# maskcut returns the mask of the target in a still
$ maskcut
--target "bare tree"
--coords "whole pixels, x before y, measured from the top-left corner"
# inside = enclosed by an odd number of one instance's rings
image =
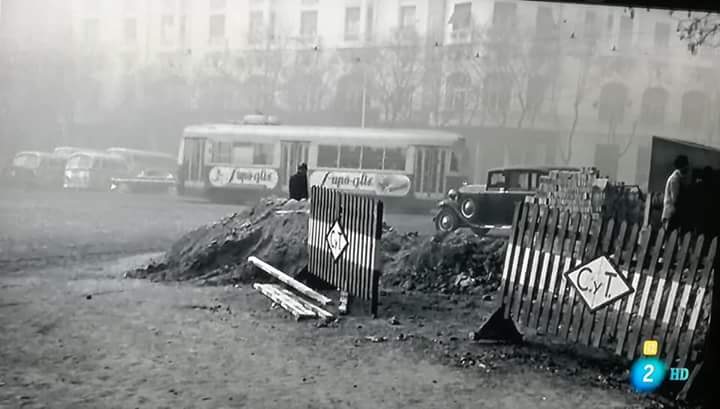
[[[288,65],[284,75],[286,79],[283,88],[285,98],[290,108],[298,112],[318,112],[324,108],[330,95],[326,79],[331,75],[329,62],[334,58],[329,50],[320,51],[319,47],[310,48],[296,51],[294,64]]]
[[[692,54],[696,54],[700,47],[716,47],[720,46],[720,14],[714,13],[710,13],[694,14],[688,11],[687,18],[681,18],[678,23],[677,30],[681,39],[687,43],[688,49]]]
[[[414,93],[422,83],[423,63],[420,53],[422,43],[419,34],[415,31],[407,29],[394,30],[389,41],[378,49],[380,63],[375,65],[374,80],[376,84],[376,89],[380,92],[377,96],[384,108],[385,120],[392,123],[401,120],[411,120]]]
[[[585,102],[589,88],[589,82],[595,51],[595,44],[592,40],[581,43],[579,42],[575,43],[577,47],[576,58],[578,66],[577,75],[575,82],[573,96],[573,117],[570,128],[567,133],[566,144],[566,149],[564,149],[561,144],[559,148],[561,159],[565,165],[569,164],[572,158],[574,138],[576,133],[582,104]]]

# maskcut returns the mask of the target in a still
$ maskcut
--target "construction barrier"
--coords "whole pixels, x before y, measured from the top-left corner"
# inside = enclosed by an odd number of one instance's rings
[[[369,301],[372,313],[377,315],[378,290],[380,270],[379,260],[379,248],[383,222],[383,202],[372,197],[348,194],[337,190],[313,186],[310,193],[310,212],[308,234],[308,272],[340,290],[360,299]]]
[[[580,344],[607,350],[631,360],[640,355],[642,342],[649,339],[657,340],[661,348],[659,356],[671,367],[696,367],[701,359],[704,338],[709,325],[712,289],[711,284],[718,239],[653,229],[625,222],[617,223],[612,219],[607,220],[533,204],[518,204],[515,210],[513,227],[504,262],[501,290],[501,306],[496,315],[502,313],[504,319],[511,319],[520,329],[558,338],[563,342]]]

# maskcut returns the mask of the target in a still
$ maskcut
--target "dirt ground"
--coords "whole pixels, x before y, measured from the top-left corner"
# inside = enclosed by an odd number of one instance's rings
[[[382,294],[381,318],[346,317],[337,324],[318,329],[314,322],[295,322],[250,287],[198,287],[185,284],[162,284],[123,278],[123,272],[143,262],[189,228],[232,212],[227,206],[180,202],[172,198],[102,195],[85,196],[28,194],[0,199],[0,408],[409,408],[642,408],[650,404],[629,392],[618,368],[596,368],[540,347],[481,345],[467,341],[467,335],[491,309],[493,303],[466,297],[392,293]],[[387,336],[387,342],[370,343],[365,336]],[[388,323],[389,316],[397,316],[398,325]]]

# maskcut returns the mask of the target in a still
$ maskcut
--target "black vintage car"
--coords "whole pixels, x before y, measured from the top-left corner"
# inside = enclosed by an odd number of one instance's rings
[[[512,224],[515,203],[524,200],[526,196],[534,194],[539,185],[540,177],[548,174],[552,170],[578,171],[578,168],[564,167],[514,167],[508,168],[493,169],[488,172],[487,185],[464,185],[457,189],[451,189],[448,193],[447,197],[438,203],[438,210],[433,219],[437,230],[443,232],[447,232],[462,228],[469,228],[478,233],[482,234],[495,229],[509,230]]]

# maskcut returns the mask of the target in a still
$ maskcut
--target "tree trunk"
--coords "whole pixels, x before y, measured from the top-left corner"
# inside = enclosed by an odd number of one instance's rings
[[[563,153],[561,148],[561,158],[566,166],[569,164],[572,157],[572,151],[573,141],[579,119],[579,106],[580,104],[577,100],[574,104],[574,115],[572,124],[570,129],[568,133],[567,144],[567,154]]]

